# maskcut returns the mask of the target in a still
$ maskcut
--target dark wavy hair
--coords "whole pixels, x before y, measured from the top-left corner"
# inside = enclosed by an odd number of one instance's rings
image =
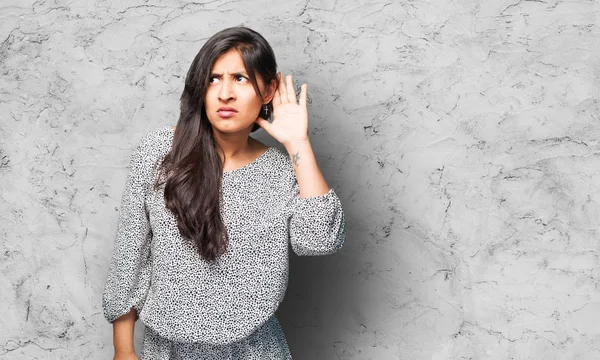
[[[227,250],[229,239],[221,214],[221,188],[223,165],[218,152],[211,125],[206,114],[204,102],[210,75],[214,62],[221,56],[233,49],[239,51],[250,80],[258,96],[262,97],[261,91],[258,85],[257,74],[263,80],[263,84],[270,84],[272,80],[277,81],[277,66],[274,53],[268,42],[256,31],[243,27],[233,27],[220,31],[207,40],[195,57],[187,73],[184,89],[180,99],[180,115],[177,124],[171,149],[163,159],[155,187],[165,184],[164,195],[165,205],[174,215],[181,235],[185,238],[192,240],[202,258],[209,261],[214,261]],[[259,116],[268,119],[262,107]],[[254,123],[251,132],[256,131],[260,126]],[[269,113],[272,113],[272,102],[268,104]]]

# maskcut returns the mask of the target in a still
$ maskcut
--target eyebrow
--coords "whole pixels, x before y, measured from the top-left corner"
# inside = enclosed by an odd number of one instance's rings
[[[234,77],[240,75],[245,77],[249,77],[249,75],[244,71],[237,71],[229,74]],[[222,77],[222,75],[221,73],[217,73],[211,72],[209,76],[210,77]]]

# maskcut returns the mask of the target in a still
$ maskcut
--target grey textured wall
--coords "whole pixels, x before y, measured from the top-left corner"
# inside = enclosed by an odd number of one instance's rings
[[[311,138],[325,176],[342,200],[349,221],[346,245],[341,253],[323,258],[291,258],[290,288],[278,313],[296,359],[600,359],[599,176],[600,5],[598,1],[452,0],[361,1],[313,0],[295,2],[235,1],[79,0],[1,0],[0,5],[0,299],[0,358],[5,359],[108,359],[112,354],[112,333],[101,312],[101,296],[116,228],[118,206],[132,147],[151,128],[176,123],[183,79],[191,60],[207,37],[225,27],[243,24],[260,31],[274,47],[281,70],[309,84]],[[260,140],[271,142],[261,130]]]

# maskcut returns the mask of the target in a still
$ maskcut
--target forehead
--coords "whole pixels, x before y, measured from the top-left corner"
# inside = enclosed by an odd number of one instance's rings
[[[233,49],[222,55],[215,61],[211,70],[212,73],[225,73],[223,72],[233,73],[246,72],[246,70],[240,53],[237,50]]]

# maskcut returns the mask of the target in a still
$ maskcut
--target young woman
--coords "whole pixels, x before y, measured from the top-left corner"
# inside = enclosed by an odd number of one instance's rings
[[[193,61],[187,75],[181,101],[181,113],[176,127],[163,127],[150,131],[134,150],[123,194],[116,238],[103,297],[104,316],[113,324],[115,360],[137,359],[133,346],[133,326],[138,317],[146,325],[141,359],[291,359],[289,349],[280,325],[274,314],[284,296],[288,279],[288,242],[297,255],[321,255],[333,253],[342,247],[345,237],[345,218],[338,196],[327,185],[318,167],[308,138],[307,85],[303,85],[298,99],[290,76],[278,74],[273,50],[260,34],[243,26],[221,30],[206,42]],[[248,135],[261,127],[286,148],[266,146]]]

